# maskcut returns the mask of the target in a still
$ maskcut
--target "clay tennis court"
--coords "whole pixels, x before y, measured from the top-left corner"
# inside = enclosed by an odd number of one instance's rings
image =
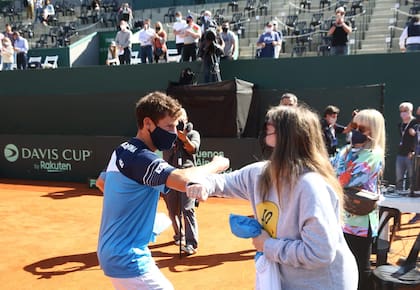
[[[41,290],[74,289],[112,289],[110,281],[103,275],[96,257],[96,246],[101,212],[102,196],[99,190],[88,188],[87,184],[64,182],[26,181],[0,179],[0,221],[0,289],[37,289]],[[254,264],[253,257],[255,253],[250,240],[241,239],[231,235],[228,223],[229,213],[248,215],[252,213],[250,207],[246,201],[217,198],[211,198],[197,208],[200,239],[199,251],[196,255],[179,257],[178,247],[172,243],[172,229],[165,230],[150,247],[153,255],[163,273],[171,280],[176,289],[253,289],[254,281]],[[420,228],[420,223],[408,226],[407,221],[412,215],[403,215],[402,226],[392,246],[388,261],[393,263],[401,257],[406,257]],[[159,211],[166,213],[166,208],[162,198],[159,203]]]

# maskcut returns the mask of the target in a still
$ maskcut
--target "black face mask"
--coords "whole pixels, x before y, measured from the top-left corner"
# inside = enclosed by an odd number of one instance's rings
[[[160,27],[156,27],[155,29],[157,33],[158,32],[160,31]]]
[[[416,115],[416,119],[418,123],[419,122],[420,124],[420,115]]]
[[[228,30],[228,28],[222,28],[222,30],[225,34]]]
[[[351,142],[353,145],[356,144],[362,144],[366,142],[367,140],[367,136],[361,133],[360,131],[354,129],[350,132],[352,132]]]
[[[192,21],[188,19],[186,21],[187,25],[188,24]]]
[[[177,134],[176,133],[167,131],[157,126],[156,126],[155,130],[152,132],[149,130],[151,138],[153,143],[157,148],[158,149],[162,151],[171,149],[174,143],[177,138]]]

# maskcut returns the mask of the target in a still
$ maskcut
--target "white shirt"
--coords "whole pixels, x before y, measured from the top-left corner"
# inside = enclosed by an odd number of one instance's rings
[[[186,21],[184,20],[180,20],[182,21],[178,21],[173,24],[173,30],[177,31],[178,32],[183,33],[184,31],[187,27]],[[181,35],[176,35],[175,38],[177,44],[180,43],[184,43],[184,37]]]
[[[139,35],[139,41],[141,46],[151,45],[153,44],[153,40],[155,36],[155,32],[152,28],[144,29],[144,28],[140,30]]]
[[[408,44],[420,44],[420,36],[416,36],[408,37],[408,26],[406,26],[403,31],[400,37],[399,42],[400,49],[404,49]],[[420,22],[418,22],[413,25],[420,25]]]

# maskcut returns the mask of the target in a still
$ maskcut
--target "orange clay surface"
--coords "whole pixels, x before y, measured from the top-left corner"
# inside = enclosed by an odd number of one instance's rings
[[[102,195],[98,189],[89,189],[87,184],[63,182],[28,181],[0,179],[0,289],[10,290],[23,289],[55,290],[68,289],[113,289],[109,280],[103,273],[98,264],[96,250],[102,203]],[[255,276],[253,259],[255,252],[251,240],[238,238],[231,234],[228,222],[229,213],[248,215],[252,214],[250,206],[246,201],[217,198],[211,198],[207,201],[201,203],[197,210],[200,238],[199,251],[196,255],[179,257],[179,248],[173,244],[171,227],[157,237],[157,241],[150,244],[150,248],[159,268],[172,283],[176,289],[253,289]],[[168,213],[162,198],[159,202],[158,212]]]

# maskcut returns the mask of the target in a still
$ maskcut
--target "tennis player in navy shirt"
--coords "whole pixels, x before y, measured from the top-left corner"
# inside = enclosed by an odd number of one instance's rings
[[[211,162],[202,166],[183,169],[174,168],[155,153],[156,150],[166,150],[171,148],[177,137],[176,127],[181,113],[181,105],[174,99],[160,92],[153,92],[140,99],[136,105],[136,114],[138,130],[136,136],[118,146],[114,151],[108,164],[105,175],[104,198],[97,253],[100,265],[106,275],[110,278],[115,289],[173,289],[171,282],[164,276],[155,264],[148,246],[152,233],[160,192],[166,193],[169,188],[184,192],[188,181],[192,178],[205,174],[222,172],[229,167],[229,159],[217,155]]]

